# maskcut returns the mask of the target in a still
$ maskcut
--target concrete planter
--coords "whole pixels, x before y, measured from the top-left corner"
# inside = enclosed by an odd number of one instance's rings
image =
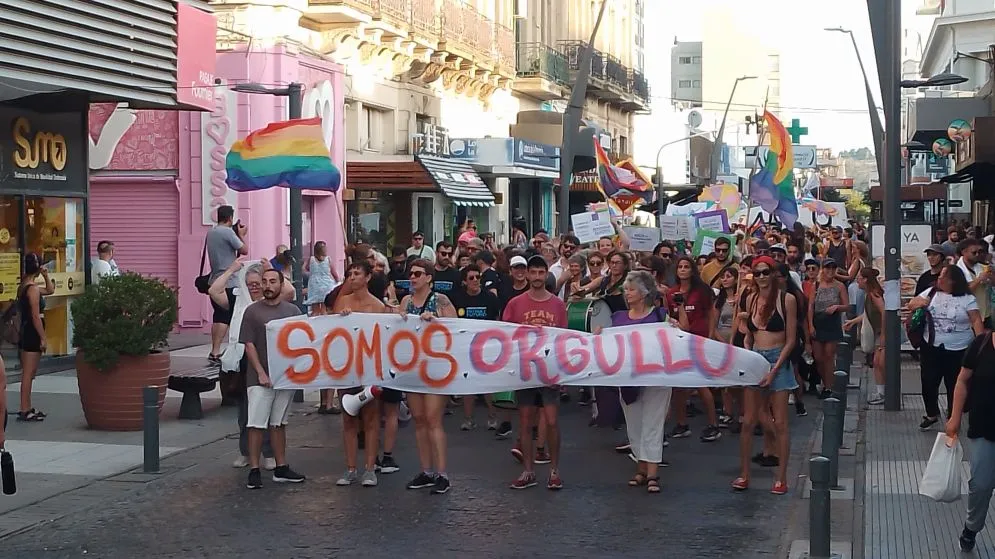
[[[170,356],[168,352],[157,352],[144,356],[120,356],[117,365],[110,370],[100,371],[84,360],[83,352],[79,351],[76,356],[76,368],[80,399],[85,417],[90,428],[111,431],[137,431],[142,429],[143,400],[142,389],[147,386],[159,386],[158,405],[160,412],[164,401],[170,369]]]

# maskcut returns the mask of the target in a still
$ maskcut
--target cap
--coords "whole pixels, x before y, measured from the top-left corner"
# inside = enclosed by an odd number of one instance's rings
[[[544,269],[548,270],[548,264],[544,258],[540,255],[534,255],[528,259],[527,263],[529,267],[540,267]]]
[[[821,266],[825,268],[833,268],[838,267],[836,261],[832,258],[827,257],[822,259]]]
[[[760,250],[768,250],[771,248],[769,243],[767,241],[763,240],[759,240],[754,244],[754,248],[759,251]]]
[[[926,253],[933,252],[944,256],[948,253],[941,244],[933,243],[929,247],[923,251]]]
[[[769,250],[772,251],[778,251],[782,252],[786,254],[786,247],[785,245],[781,243],[777,243],[777,244],[771,246]]]
[[[815,258],[809,257],[804,260],[804,264],[805,266],[812,265],[818,265],[819,261]]]
[[[510,267],[523,266],[528,266],[528,261],[522,256],[513,256],[510,261]]]
[[[460,235],[458,239],[458,243],[465,244],[469,243],[472,239],[476,238],[476,233],[472,231],[466,231]]]
[[[763,264],[767,265],[770,269],[776,266],[776,262],[768,256],[760,256],[753,259],[751,266],[753,269],[758,265]]]

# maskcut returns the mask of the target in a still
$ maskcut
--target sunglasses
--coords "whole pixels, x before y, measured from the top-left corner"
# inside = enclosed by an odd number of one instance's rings
[[[478,281],[480,280],[480,276],[478,275],[468,275],[466,279],[468,281]]]
[[[767,277],[771,275],[772,273],[770,269],[764,269],[760,270],[755,270],[753,271],[754,277]]]
[[[560,246],[564,249],[573,250],[577,248],[577,245],[565,244]]]
[[[729,249],[727,248],[714,248],[714,252],[717,253],[725,253],[729,252]]]
[[[421,271],[411,271],[408,275],[412,278],[419,278],[426,275],[426,273]]]
[[[589,265],[592,266],[600,266],[604,264],[604,262],[603,261],[593,260],[591,261],[589,261]]]
[[[806,267],[807,270],[812,271],[820,269],[815,265],[810,265]]]
[[[445,251],[439,250],[441,251],[437,251],[437,254],[441,256],[452,256],[454,252],[450,251]]]

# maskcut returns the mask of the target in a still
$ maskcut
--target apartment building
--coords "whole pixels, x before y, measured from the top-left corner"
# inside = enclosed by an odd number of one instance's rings
[[[552,146],[560,146],[562,134],[562,116],[579,66],[582,49],[587,44],[601,4],[587,0],[518,0],[516,4],[515,29],[518,56],[517,73],[512,89],[520,100],[520,111],[510,133],[513,137]],[[616,160],[632,157],[633,115],[650,109],[650,88],[644,72],[645,29],[644,23],[646,0],[613,0],[609,3],[596,39],[583,115],[584,121],[598,128],[598,141]],[[584,204],[599,197],[589,176],[575,178],[571,187],[571,211],[580,211]],[[551,201],[551,189],[545,200]],[[546,215],[552,217],[552,209]]]
[[[702,106],[702,42],[685,41],[681,42],[676,42],[671,50],[671,102],[677,109],[690,109]]]

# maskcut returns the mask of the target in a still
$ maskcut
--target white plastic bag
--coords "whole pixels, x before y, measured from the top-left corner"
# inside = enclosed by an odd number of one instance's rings
[[[872,326],[866,314],[863,314],[862,323],[860,327],[860,344],[861,350],[865,355],[869,355],[874,351],[875,345],[875,338]]]
[[[945,433],[938,433],[919,487],[919,493],[939,502],[954,502],[961,498],[961,482],[963,451],[959,439],[949,440]]]

